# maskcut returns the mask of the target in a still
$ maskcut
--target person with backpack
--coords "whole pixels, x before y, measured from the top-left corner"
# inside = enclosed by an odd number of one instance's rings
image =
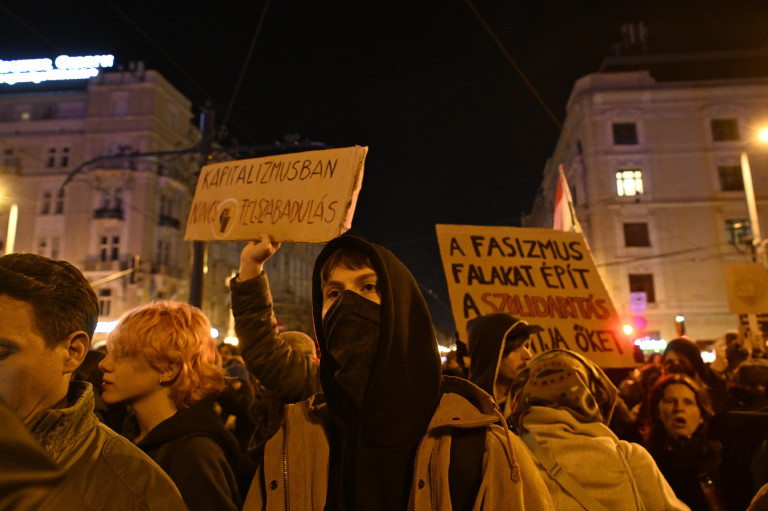
[[[239,471],[246,469],[237,464],[241,458],[238,442],[225,428],[214,408],[216,398],[225,385],[225,372],[215,363],[215,347],[209,320],[198,308],[178,302],[157,302],[131,310],[123,316],[107,340],[108,353],[98,366],[103,373],[103,401],[108,404],[123,403],[132,410],[136,431],[126,435],[167,473],[177,486],[190,511],[239,510],[243,504],[238,484]]]
[[[312,283],[313,320],[321,356],[317,369],[295,355],[277,333],[262,264],[277,248],[266,235],[244,247],[239,275],[231,283],[235,324],[246,364],[265,386],[281,388],[283,394],[300,395],[317,384],[310,375],[318,374],[323,393],[285,408],[285,423],[265,447],[263,464],[257,473],[246,498],[244,509],[358,510],[487,509],[554,509],[548,490],[521,440],[510,433],[495,403],[485,392],[462,378],[441,376],[441,362],[428,308],[413,276],[391,252],[354,236],[342,236],[328,242],[316,260]],[[296,382],[291,389],[284,381]]]
[[[619,439],[608,427],[618,400],[618,390],[598,366],[578,353],[562,349],[554,349],[543,353],[531,360],[515,381],[512,389],[513,399],[510,423],[529,448],[542,472],[558,511],[604,511],[614,509],[642,511],[649,510],[688,510],[687,506],[678,499],[647,450],[638,444]]]

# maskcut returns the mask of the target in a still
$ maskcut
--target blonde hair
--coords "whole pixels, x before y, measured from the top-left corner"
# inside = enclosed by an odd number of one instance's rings
[[[179,410],[189,407],[208,395],[222,390],[225,386],[224,371],[215,364],[215,344],[210,332],[212,324],[200,309],[180,302],[159,301],[131,310],[124,315],[107,339],[107,348],[117,356],[141,356],[153,369],[162,372],[175,369],[179,371],[171,381],[163,383],[169,386],[172,399]]]

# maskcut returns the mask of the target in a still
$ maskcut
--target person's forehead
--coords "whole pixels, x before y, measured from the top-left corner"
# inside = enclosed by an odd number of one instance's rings
[[[337,265],[330,269],[327,283],[336,282],[342,282],[355,281],[362,278],[377,277],[376,273],[372,268],[365,266],[356,269],[352,269],[343,265]]]
[[[679,396],[695,398],[695,394],[693,390],[685,384],[677,383],[672,383],[665,389],[664,396]]]

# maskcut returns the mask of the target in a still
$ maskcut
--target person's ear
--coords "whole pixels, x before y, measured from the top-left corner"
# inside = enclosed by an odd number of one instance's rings
[[[66,355],[64,366],[64,374],[71,374],[82,364],[87,354],[90,344],[90,337],[83,331],[76,331],[69,335],[65,341]]]
[[[160,373],[160,377],[159,381],[163,383],[160,384],[169,385],[174,382],[178,375],[181,369],[182,368],[178,365],[175,364]]]

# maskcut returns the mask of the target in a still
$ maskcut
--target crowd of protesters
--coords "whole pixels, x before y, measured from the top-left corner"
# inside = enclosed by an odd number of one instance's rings
[[[27,253],[0,256],[0,413],[6,434],[0,443],[0,509],[310,509],[314,510],[405,509],[605,509],[734,511],[768,509],[768,360],[736,331],[725,334],[716,364],[705,364],[697,343],[683,335],[620,381],[612,381],[596,364],[576,353],[561,349],[533,355],[528,338],[542,327],[505,313],[480,316],[468,322],[466,342],[442,364],[426,304],[409,270],[386,249],[348,235],[329,242],[318,257],[311,284],[315,340],[304,332],[279,332],[264,265],[280,246],[265,235],[242,249],[240,270],[230,285],[239,346],[214,343],[208,319],[199,309],[177,302],[156,302],[125,313],[102,349],[89,349],[98,315],[97,297],[83,275],[70,264]]]

